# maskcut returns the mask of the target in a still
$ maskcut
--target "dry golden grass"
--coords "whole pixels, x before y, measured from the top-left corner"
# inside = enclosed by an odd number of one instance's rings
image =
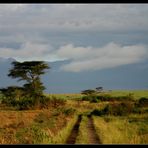
[[[73,117],[72,116],[68,116],[57,110],[53,108],[49,109],[39,110],[17,111],[0,111],[1,124],[0,125],[0,144],[41,144],[41,143],[45,144],[54,142],[55,140],[60,140],[64,141],[64,135],[68,135],[68,134],[70,127],[67,129],[66,127]],[[60,138],[62,133],[64,133],[61,140]],[[59,135],[58,139],[56,137]],[[52,139],[52,141],[49,140]]]
[[[35,116],[40,112],[42,111],[40,110],[36,110],[34,111],[0,111],[0,115],[1,121],[0,128],[2,128],[6,126],[9,127],[9,125],[15,124],[14,125],[19,123],[22,122],[27,126],[27,125],[31,124]]]
[[[17,141],[15,137],[15,136],[17,129],[27,127],[32,124],[33,121],[35,117],[40,111],[0,111],[1,124],[0,125],[0,143],[3,144],[13,144],[17,143]]]

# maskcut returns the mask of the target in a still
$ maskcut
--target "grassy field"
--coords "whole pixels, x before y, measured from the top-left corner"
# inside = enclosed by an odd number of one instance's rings
[[[65,138],[67,137],[76,119],[76,116],[69,116],[62,113],[61,113],[55,109],[51,109],[53,110],[45,110],[15,111],[0,111],[1,122],[0,127],[0,143],[3,144],[39,144],[60,143],[64,143]]]
[[[98,117],[94,116],[93,118],[96,129],[97,132],[100,137],[103,144],[144,144],[148,143],[148,115],[132,115],[128,117],[113,117],[115,116]]]
[[[76,144],[89,144],[88,133],[87,125],[88,119],[86,115],[90,114],[94,109],[102,110],[109,102],[104,102],[92,103],[88,101],[79,101],[84,96],[80,94],[46,94],[47,96],[54,97],[67,100],[65,106],[59,106],[55,108],[54,107],[50,107],[46,109],[22,110],[22,111],[15,110],[15,108],[8,107],[1,105],[0,108],[0,117],[1,121],[0,128],[0,144],[65,144],[66,140],[70,133],[77,119],[78,115],[83,115],[82,120],[80,124],[78,135],[76,139]],[[123,116],[115,116],[111,115],[95,116],[93,114],[93,119],[96,131],[101,140],[102,144],[148,144],[148,111],[143,113],[134,113]],[[142,97],[148,97],[148,91],[144,90],[135,90],[131,91],[111,91],[106,93],[112,96],[124,96],[128,94],[132,92],[136,101]],[[148,110],[148,107],[144,107],[143,110]]]
[[[141,97],[148,97],[148,90],[113,90],[109,91],[105,91],[99,94],[108,94],[112,96],[123,96],[131,94],[133,95],[135,99],[139,99]],[[74,99],[83,97],[85,95],[83,95],[79,93],[74,93],[76,94],[45,94],[48,96],[54,96],[59,98],[68,99]]]
[[[74,93],[76,94],[72,93],[70,94],[46,94],[47,96],[52,97],[57,97],[63,99],[78,99],[82,97],[83,95],[78,93]]]
[[[109,94],[112,96],[122,96],[130,94],[134,94],[133,95],[135,99],[139,99],[141,97],[148,97],[148,90],[113,90],[106,93]]]

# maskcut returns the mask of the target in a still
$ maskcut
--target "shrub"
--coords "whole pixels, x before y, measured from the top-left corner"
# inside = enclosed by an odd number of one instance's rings
[[[22,110],[30,109],[33,108],[33,107],[35,104],[34,100],[31,98],[22,98],[21,100],[15,101],[16,102],[12,105],[17,106],[17,109]]]
[[[136,106],[135,106],[133,110],[133,113],[138,113],[139,114],[143,113],[143,112],[142,108],[140,108]]]
[[[116,101],[133,101],[134,99],[133,94],[131,94],[124,96],[111,96],[107,94],[105,95],[101,95],[97,96],[98,99],[102,101],[111,101],[109,102]]]
[[[83,96],[81,100],[84,101],[90,101],[90,96]]]
[[[112,101],[112,97],[109,95],[100,95],[96,97],[101,101]]]
[[[82,99],[80,100],[85,101],[90,101],[91,103],[95,103],[99,102],[98,96],[96,95],[89,95],[82,97]]]
[[[99,102],[99,100],[97,96],[96,95],[92,95],[91,97],[90,95],[90,101],[91,103],[95,103]]]
[[[148,98],[144,97],[143,97],[141,98],[140,98],[138,102],[138,106],[143,107],[147,107],[148,105]]]
[[[76,111],[77,110],[71,107],[69,108],[64,108],[61,110],[63,114],[68,115],[66,116],[70,115],[73,115]]]
[[[82,97],[82,102],[83,100],[92,102],[96,103],[100,101],[110,101],[108,102],[118,101],[122,102],[123,101],[129,101],[133,102],[134,100],[133,94],[131,94],[124,96],[111,96],[107,94],[100,95],[93,94],[89,95]]]
[[[50,99],[52,98],[44,96],[40,96],[39,100],[39,104],[37,104],[41,107],[39,108],[48,108],[50,105]]]
[[[117,104],[113,103],[111,104],[107,104],[102,110],[98,110],[96,109],[91,112],[91,114],[100,116],[103,115],[108,115],[123,116],[133,112],[134,106],[134,104],[130,102],[122,102]]]
[[[94,109],[91,113],[91,115],[101,116],[102,115],[102,111],[98,109]]]

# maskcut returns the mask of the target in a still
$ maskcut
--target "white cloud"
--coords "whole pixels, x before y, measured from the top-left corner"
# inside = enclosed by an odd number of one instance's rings
[[[31,60],[49,60],[49,62],[52,58],[53,60],[54,55],[50,54],[50,53],[52,49],[52,48],[49,44],[35,43],[31,42],[27,42],[23,44],[22,45],[20,49],[4,48],[0,48],[0,55],[1,57],[5,57],[7,58],[11,57],[15,58],[15,59],[20,61]]]
[[[83,71],[94,70],[98,70],[106,68],[110,68],[120,66],[122,65],[136,63],[141,61],[147,58],[148,51],[144,45],[138,45],[122,46],[118,44],[112,42],[103,47],[98,48],[88,47],[75,47],[72,45],[67,45],[64,47],[62,47],[56,52],[59,57],[70,59],[72,60],[72,62],[68,64],[62,66],[61,69],[65,71],[78,72]]]

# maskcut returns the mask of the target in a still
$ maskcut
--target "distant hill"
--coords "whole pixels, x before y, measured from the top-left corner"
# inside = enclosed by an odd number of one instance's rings
[[[70,62],[69,60],[64,60],[66,61],[47,62],[51,68],[46,74],[42,76],[42,80],[46,88],[45,92],[52,93],[78,93],[82,90],[87,89],[91,89],[96,87],[101,86],[105,89],[148,89],[148,61],[146,61],[142,63],[126,65],[114,68],[109,69],[105,69],[96,71],[80,72],[77,73],[71,72],[60,71],[60,66]],[[6,59],[2,58],[0,58],[0,87],[4,87],[12,85],[23,85],[23,82],[18,82],[14,79],[7,77],[8,71],[11,67],[11,62],[15,60],[16,59],[10,58]]]

